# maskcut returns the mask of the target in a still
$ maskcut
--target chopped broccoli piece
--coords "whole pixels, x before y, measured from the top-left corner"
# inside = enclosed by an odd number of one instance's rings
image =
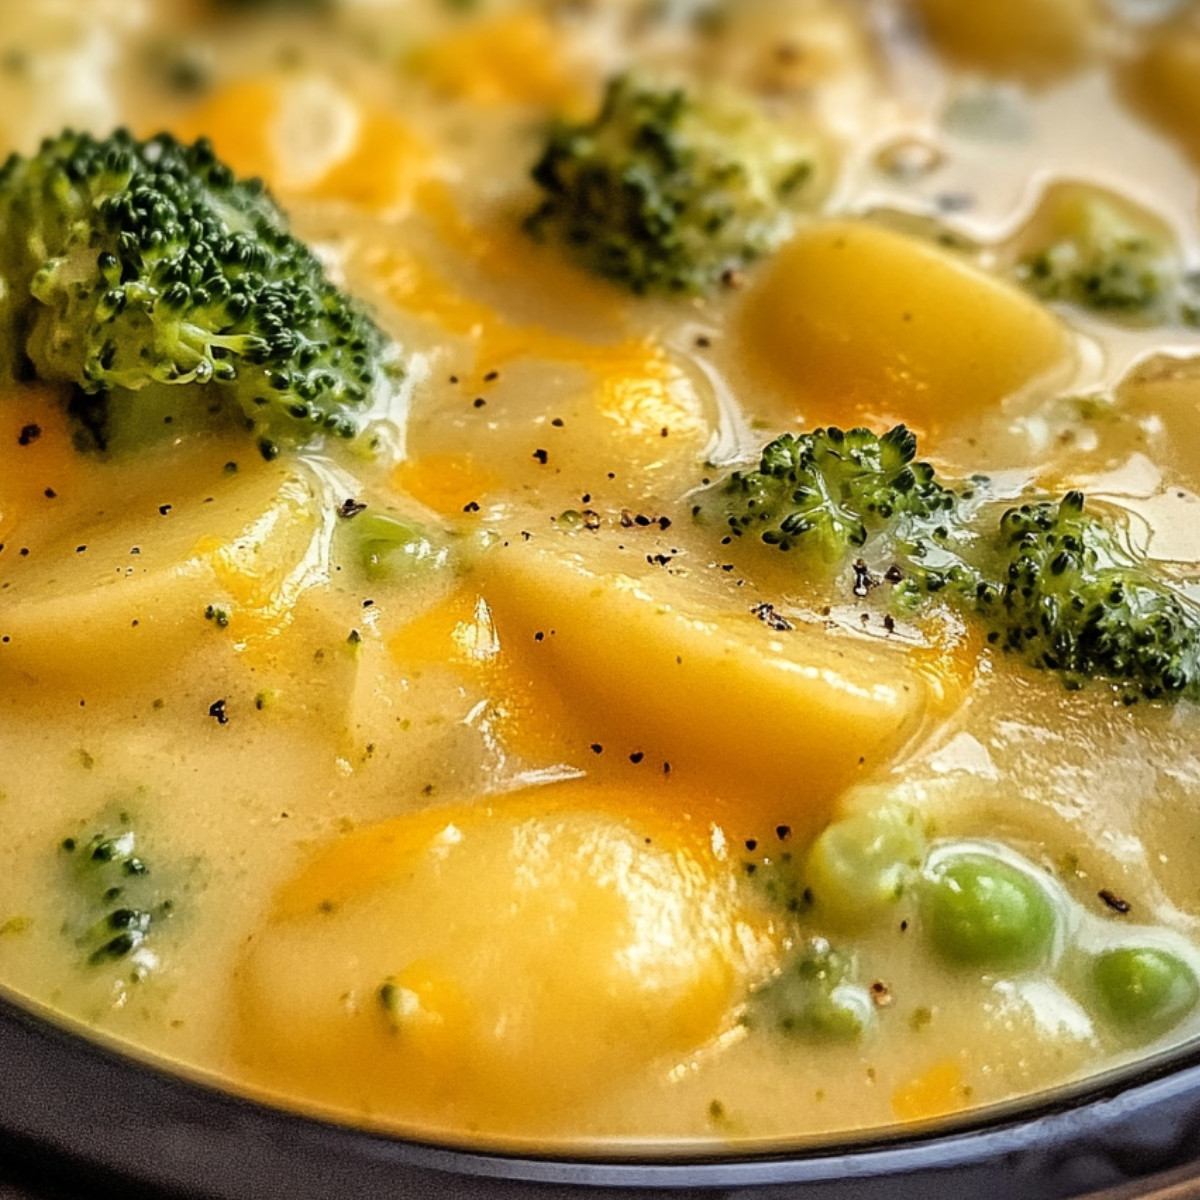
[[[159,894],[159,890],[145,861],[137,853],[137,838],[135,830],[125,827],[114,833],[100,832],[81,844],[76,838],[66,838],[60,848],[72,858],[72,876],[82,908],[81,928],[74,930],[77,943],[84,952],[87,965],[94,967],[134,957],[134,972],[139,978],[156,960],[144,953],[139,955],[157,924],[173,914],[173,901]]]
[[[791,208],[800,200],[815,168],[811,149],[780,130],[761,114],[724,98],[695,99],[681,89],[652,87],[624,75],[611,82],[598,117],[585,124],[556,126],[531,174],[548,195],[526,224],[536,236],[551,234],[588,268],[641,294],[649,292],[703,293],[725,276],[771,250],[789,232]]]
[[[1200,613],[1192,603],[1139,566],[1120,546],[1108,524],[1084,512],[1085,497],[1075,490],[1058,502],[1029,503],[1007,511],[1000,520],[996,541],[1003,560],[999,586],[988,585],[978,592],[978,610],[992,628],[989,638],[1040,666],[1061,671],[1072,685],[1096,676],[1122,681],[1150,699],[1192,691],[1200,685]]]
[[[765,447],[758,470],[738,471],[700,493],[692,515],[726,530],[725,542],[751,534],[760,544],[791,551],[809,573],[827,577],[853,568],[857,596],[867,594],[858,582],[867,574],[873,586],[889,582],[894,606],[909,610],[938,594],[984,626],[990,643],[1020,655],[1036,667],[1058,671],[1072,688],[1094,678],[1118,684],[1125,699],[1200,696],[1200,608],[1125,550],[1112,522],[1086,513],[1081,493],[997,511],[976,479],[955,490],[939,481],[930,465],[915,461],[916,439],[901,425],[878,437],[866,429],[819,429],[809,435],[783,435]]]
[[[744,1023],[751,1026],[765,1024],[787,1036],[806,1041],[855,1041],[861,1037],[872,1020],[871,999],[863,988],[854,984],[852,961],[831,947],[824,938],[814,937],[800,947],[779,976],[753,994]]]
[[[864,552],[872,538],[883,544],[885,553],[902,560],[904,577],[920,576],[924,590],[934,591],[951,579],[973,585],[975,577],[949,544],[964,499],[936,479],[932,465],[915,460],[918,439],[901,424],[880,437],[863,427],[845,431],[833,426],[798,435],[785,434],[766,445],[757,469],[733,472],[727,480],[703,493],[693,508],[693,516],[725,526],[731,539],[756,534],[762,542],[784,551],[797,550],[812,570],[840,570],[850,554]]]
[[[811,547],[825,562],[841,562],[850,549],[864,546],[869,534],[905,518],[926,522],[956,508],[957,496],[937,482],[930,464],[914,461],[917,437],[900,424],[880,437],[861,427],[845,432],[834,426],[799,435],[785,434],[765,446],[758,469],[734,472],[717,495],[731,534],[739,538],[749,531],[757,532],[763,542],[783,550]]]
[[[151,431],[162,426],[164,404],[203,414],[232,407],[256,433],[268,458],[283,444],[301,444],[321,433],[352,438],[394,363],[393,347],[363,311],[332,284],[312,252],[288,232],[285,217],[259,180],[237,180],[204,139],[189,147],[164,134],[143,142],[121,130],[103,139],[68,132],[47,140],[33,157],[12,156],[0,171],[0,277],[0,334],[10,356],[4,373],[76,385],[75,413],[103,447],[115,430]],[[172,391],[187,384],[186,396]]]
[[[367,512],[342,525],[349,543],[351,559],[370,581],[396,581],[410,578],[423,570],[436,570],[446,565],[450,558],[450,548],[438,541],[436,535],[409,520],[384,513]]]
[[[1179,281],[1179,266],[1167,236],[1154,228],[1148,216],[1140,221],[1120,203],[1090,189],[1068,188],[1050,201],[1042,244],[1024,255],[1017,265],[1017,277],[1042,299],[1067,302],[1085,308],[1130,316],[1170,315]]]

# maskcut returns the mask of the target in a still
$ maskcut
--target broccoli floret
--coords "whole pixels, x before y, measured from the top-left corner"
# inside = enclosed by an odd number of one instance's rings
[[[143,142],[120,130],[104,139],[69,132],[45,142],[33,157],[12,156],[0,171],[0,280],[3,284],[0,318],[8,374],[76,385],[79,395],[74,409],[103,446],[115,428],[161,427],[164,405],[201,413],[233,404],[271,457],[279,443],[302,444],[320,433],[353,437],[395,361],[393,347],[363,311],[332,284],[312,252],[288,232],[286,219],[259,180],[238,180],[204,139],[189,147],[164,134]],[[187,384],[187,395],[163,391]]]
[[[1071,685],[1096,676],[1122,681],[1135,693],[1152,698],[1197,691],[1200,684],[1200,611],[1184,597],[1134,563],[1105,522],[1084,512],[1085,496],[1074,490],[1061,500],[1028,504],[1008,510],[1000,520],[996,540],[1002,557],[998,583],[979,590],[977,608],[991,627],[989,638],[1040,666],[1062,672]]]
[[[784,434],[766,446],[757,469],[733,472],[727,480],[702,494],[693,508],[695,518],[719,522],[733,539],[749,535],[783,551],[798,551],[812,570],[840,570],[851,554],[863,554],[873,541],[871,557],[877,561],[882,553],[902,560],[905,579],[920,575],[925,590],[936,590],[950,578],[973,583],[975,578],[951,547],[951,535],[964,502],[958,493],[940,484],[930,464],[916,460],[917,438],[900,424],[879,437],[868,429],[820,428],[809,434]]]
[[[781,131],[758,112],[721,97],[698,99],[677,88],[657,88],[622,75],[611,83],[598,116],[589,123],[556,125],[531,174],[548,196],[526,225],[537,236],[551,235],[589,268],[638,292],[702,293],[727,275],[772,249],[790,229],[791,208],[800,200],[815,168],[811,149]]]
[[[1068,189],[1051,202],[1042,244],[1022,257],[1017,267],[1017,277],[1042,299],[1067,302],[1081,307],[1129,316],[1170,315],[1179,281],[1179,266],[1165,235],[1155,230],[1148,219],[1138,220],[1118,203],[1090,190]]]
[[[137,852],[137,836],[124,817],[120,830],[100,832],[83,842],[71,837],[61,843],[62,851],[71,857],[72,876],[80,905],[79,928],[71,929],[89,967],[132,959],[136,976],[141,977],[157,960],[143,951],[154,929],[174,912],[173,900],[162,896],[149,868]]]
[[[1092,678],[1116,683],[1126,699],[1200,696],[1200,607],[1137,562],[1110,521],[1085,513],[1081,492],[999,511],[977,479],[955,489],[940,482],[929,464],[916,461],[916,438],[901,425],[878,437],[866,429],[819,429],[810,434],[784,435],[766,446],[758,470],[738,471],[700,493],[692,515],[726,529],[725,543],[744,537],[779,550],[792,550],[809,575],[828,576],[852,569],[856,595],[889,583],[892,607],[909,612],[936,594],[982,625],[990,644],[1018,654],[1035,667],[1058,671],[1072,688]]]

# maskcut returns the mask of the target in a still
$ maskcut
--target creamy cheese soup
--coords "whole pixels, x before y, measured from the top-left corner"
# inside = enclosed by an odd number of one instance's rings
[[[0,981],[9,996],[108,1044],[239,1093],[363,1126],[462,1144],[608,1151],[777,1147],[924,1124],[1051,1091],[1189,1043],[1200,1029],[1200,283],[1200,8],[1104,0],[841,2],[837,0],[263,0],[3,0],[0,6],[0,145],[26,158],[64,130],[208,140],[239,180],[260,176],[331,282],[380,328],[385,364],[348,439],[317,426],[278,440],[220,377],[129,387],[131,419],[98,382],[43,365],[73,358],[69,314],[98,251],[67,260],[3,198],[4,361],[0,429]],[[767,466],[805,434],[836,480],[859,443],[931,468],[897,467],[874,499]],[[1040,567],[995,565],[1071,515],[1076,490],[1091,532],[1052,545]],[[150,362],[165,341],[112,340],[95,369]]]

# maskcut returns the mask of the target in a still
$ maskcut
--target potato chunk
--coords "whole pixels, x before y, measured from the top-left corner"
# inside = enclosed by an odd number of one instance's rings
[[[1043,82],[1080,66],[1087,56],[1092,33],[1091,0],[979,0],[964,4],[957,0],[917,0],[916,8],[933,42],[944,54],[963,63],[996,74]]]
[[[238,1025],[235,1055],[247,1081],[298,1100],[354,1111],[377,1121],[429,1129],[470,1127],[483,1134],[572,1129],[569,1105],[662,1059],[692,1051],[735,1023],[737,1001],[771,954],[771,938],[756,911],[744,907],[735,874],[714,850],[706,831],[623,797],[628,811],[614,815],[612,797],[575,783],[403,815],[343,837],[324,847],[277,895],[268,923],[252,940],[237,982]]]
[[[101,501],[104,468],[95,468],[97,490],[82,484],[77,495],[58,499],[63,508],[27,519],[6,541],[0,556],[0,675],[12,681],[109,683],[120,688],[155,671],[211,629],[219,608],[232,636],[281,628],[290,620],[289,610],[320,568],[322,530],[333,518],[323,516],[318,481],[296,465],[258,464],[234,473],[224,470],[223,455],[177,469],[170,481],[154,470],[123,467],[121,508]]]
[[[669,589],[663,578],[624,575],[596,554],[582,556],[562,546],[515,543],[495,551],[477,582],[493,613],[501,650],[563,696],[580,744],[603,747],[589,765],[600,771],[615,762],[654,775],[703,783],[712,819],[730,819],[739,833],[754,836],[783,823],[804,836],[825,824],[833,798],[850,782],[888,761],[918,726],[933,689],[900,648],[826,630],[820,623],[775,631],[753,616],[751,599],[728,612],[716,612],[688,590]]]
[[[922,430],[936,430],[943,422],[992,405],[1069,358],[1065,329],[1051,313],[1019,290],[935,245],[862,222],[832,221],[808,227],[779,252],[759,284],[748,294],[741,323],[746,352],[792,399],[805,422],[852,423],[901,420]]]
[[[1200,30],[1171,29],[1150,40],[1143,52],[1132,61],[1124,80],[1128,95],[1135,105],[1171,136],[1176,138],[1193,159],[1200,159]]]

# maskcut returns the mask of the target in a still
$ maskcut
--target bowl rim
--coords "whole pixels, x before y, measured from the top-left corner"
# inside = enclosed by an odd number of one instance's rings
[[[966,1115],[954,1125],[878,1134],[849,1144],[669,1157],[536,1154],[453,1147],[366,1130],[263,1103],[123,1053],[0,995],[0,1162],[15,1157],[76,1180],[108,1179],[162,1194],[241,1200],[321,1200],[328,1197],[442,1195],[453,1178],[455,1195],[485,1200],[529,1196],[597,1197],[597,1189],[711,1197],[713,1189],[770,1189],[770,1200],[790,1200],[814,1194],[860,1198],[1020,1196],[1025,1200],[1066,1200],[1195,1165],[1200,1176],[1200,1044],[1088,1080],[1065,1092]]]

